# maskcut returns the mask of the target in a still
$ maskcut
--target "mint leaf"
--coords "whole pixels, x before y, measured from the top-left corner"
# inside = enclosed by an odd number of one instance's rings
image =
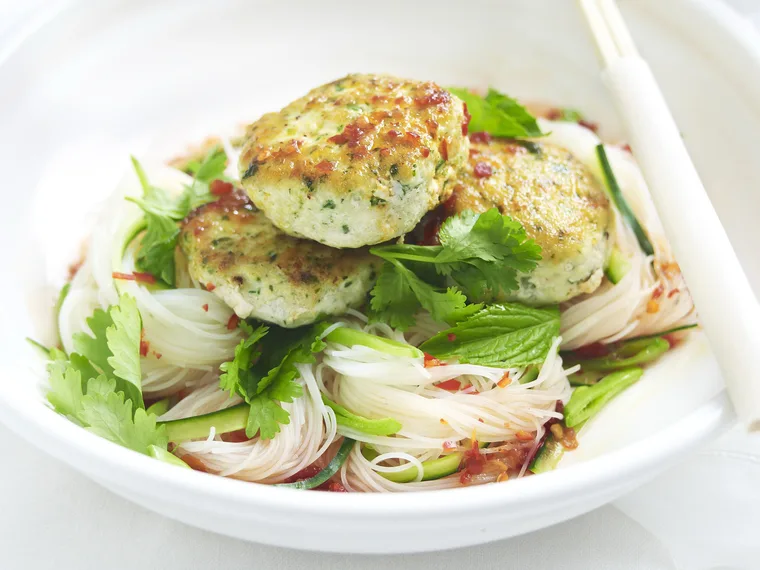
[[[529,137],[537,137],[543,135],[537,123],[536,118],[531,115],[524,106],[520,105],[517,100],[499,92],[490,87],[485,99],[489,104],[516,121],[521,125]]]
[[[457,88],[447,88],[450,92],[464,101],[471,116],[469,127],[469,132],[486,132],[497,137],[513,138],[541,136],[543,134],[538,126],[535,118],[521,105],[514,99],[491,88],[485,98],[473,93],[467,89]]]
[[[438,358],[456,358],[461,362],[506,368],[511,367],[521,367],[540,363],[544,361],[555,338],[559,335],[560,325],[560,316],[558,307],[544,308],[533,308],[517,304],[496,304],[485,308],[453,327],[439,333],[420,346],[422,350]]]

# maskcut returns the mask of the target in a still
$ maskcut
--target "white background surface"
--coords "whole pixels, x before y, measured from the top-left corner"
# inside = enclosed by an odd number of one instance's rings
[[[31,448],[0,426],[0,447],[2,454],[0,479],[0,570],[70,569],[150,569],[173,570],[226,568],[343,570],[395,569],[516,569],[545,570],[559,568],[566,570],[657,570],[674,568],[667,552],[654,537],[612,507],[607,507],[570,522],[526,536],[485,546],[442,553],[383,557],[329,555],[298,552],[250,544],[187,527],[151,513],[105,491],[67,467]],[[12,16],[21,12],[22,3],[0,0],[0,49],[4,48],[2,35]],[[760,0],[731,0],[731,4],[746,13],[760,13]]]

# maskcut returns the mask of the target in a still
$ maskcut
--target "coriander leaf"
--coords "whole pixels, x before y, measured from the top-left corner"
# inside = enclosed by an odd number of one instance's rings
[[[371,291],[370,307],[372,311],[370,318],[374,321],[387,322],[391,326],[400,330],[405,330],[415,323],[414,314],[419,310],[420,304],[408,282],[402,274],[396,270],[393,264],[386,262],[382,269],[375,285]]]
[[[49,376],[49,389],[46,396],[48,401],[58,413],[65,416],[75,423],[80,423],[79,418],[82,406],[83,395],[81,373],[72,367],[66,365],[65,361],[55,360],[48,365]]]
[[[466,89],[458,88],[448,88],[450,92],[464,101],[471,116],[469,127],[470,132],[486,132],[494,136],[509,138],[542,136],[542,134],[534,118],[520,105],[515,100],[492,89],[489,89],[488,95],[484,98]]]
[[[107,344],[106,329],[113,324],[111,316],[105,311],[99,308],[86,321],[93,335],[93,337],[83,332],[74,334],[72,338],[75,350],[86,358],[100,370],[105,376],[113,376],[113,369],[108,361],[109,358],[112,354]]]
[[[515,120],[525,129],[527,136],[532,137],[542,136],[542,133],[537,123],[536,118],[529,113],[524,106],[520,105],[516,100],[491,88],[490,87],[485,98],[487,102]]]
[[[142,166],[135,157],[131,157],[133,167],[137,175],[143,190],[143,194],[142,198],[138,198],[129,196],[126,199],[139,205],[143,211],[162,217],[169,217],[173,219],[182,219],[185,215],[178,204],[178,200],[167,191],[163,189],[150,185],[147,175]]]
[[[106,329],[107,345],[112,355],[107,360],[112,369],[118,383],[118,388],[123,390],[128,400],[132,401],[136,409],[144,407],[141,385],[140,344],[142,323],[135,299],[128,295],[122,295],[119,300],[119,304],[110,308],[108,312],[114,324]]]
[[[210,182],[217,179],[223,179],[227,161],[227,155],[222,146],[214,146],[207,154],[202,162],[189,165],[191,173],[196,180],[203,182]]]
[[[421,307],[428,311],[435,320],[445,322],[453,312],[463,309],[466,303],[466,297],[455,288],[449,288],[444,291],[422,280],[413,272],[396,259],[392,258],[383,268],[376,284],[372,291],[370,305],[373,311],[373,320],[380,320],[388,322],[394,327],[403,330],[414,324],[414,315]]]
[[[501,299],[507,293],[518,288],[517,272],[529,273],[540,259],[540,247],[528,237],[523,227],[516,221],[493,208],[481,214],[465,211],[449,218],[442,224],[439,234],[440,246],[423,246],[400,244],[373,247],[369,251],[387,261],[371,294],[372,320],[381,320],[403,330],[414,324],[414,314],[421,307],[429,311],[434,319],[443,322],[456,322],[455,315],[462,314],[467,298],[474,301],[489,301]],[[447,278],[442,284],[431,278],[425,267],[433,267],[438,274]]]
[[[280,430],[279,424],[289,424],[289,413],[280,406],[281,401],[288,403],[303,395],[303,388],[297,381],[300,376],[297,365],[316,363],[314,353],[323,351],[325,344],[321,337],[328,325],[324,323],[293,329],[262,325],[255,329],[242,321],[240,325],[248,336],[237,345],[233,360],[221,365],[220,385],[222,389],[236,392],[251,406],[246,431],[249,438],[260,432],[261,439],[272,439]]]
[[[455,261],[464,261],[474,258],[488,262],[498,261],[502,264],[509,263],[511,267],[527,272],[533,269],[541,258],[539,246],[529,239],[522,225],[507,215],[502,215],[496,207],[477,215],[467,210],[458,215],[449,217],[441,226],[439,236],[442,248],[435,258],[437,264]]]
[[[175,221],[168,217],[157,215],[148,211],[145,216],[147,225],[147,229],[141,241],[141,245],[136,260],[136,267],[140,270],[150,273],[173,287],[176,279],[175,256],[175,251],[179,230]]]
[[[186,186],[183,192],[176,197],[163,189],[151,186],[144,170],[138,161],[132,156],[132,162],[143,189],[143,198],[128,197],[127,199],[139,205],[145,213],[146,231],[142,238],[136,261],[137,268],[153,275],[173,288],[175,284],[175,252],[179,231],[176,222],[183,219],[193,210],[207,203],[214,201],[217,197],[210,193],[209,182],[218,178],[222,178],[227,159],[225,152],[221,147],[216,147],[210,151],[202,162],[194,165],[191,171],[194,175],[193,183]]]
[[[122,295],[119,300],[119,304],[111,306],[107,312],[97,308],[87,322],[93,334],[79,333],[73,335],[74,345],[79,354],[72,354],[71,364],[81,372],[86,379],[94,377],[96,370],[108,378],[114,378],[118,383],[119,389],[124,391],[128,399],[133,401],[135,408],[143,407],[139,353],[141,322],[135,299],[128,295]]]
[[[132,413],[132,401],[124,399],[124,393],[113,391],[114,383],[110,384],[111,391],[107,390],[108,382],[104,377],[97,381],[99,388],[95,390],[89,390],[82,400],[81,418],[89,431],[120,445],[147,455],[150,444],[165,448],[168,443],[163,426],[156,426],[156,417],[151,414],[147,414],[144,409],[139,409]]]
[[[544,308],[534,308],[516,304],[496,304],[485,308],[466,320],[449,329],[442,331],[421,345],[422,350],[439,358],[457,358],[460,362],[500,367],[520,367],[543,362],[547,355],[555,338],[559,335],[560,320],[558,307]]]
[[[246,433],[248,437],[252,437],[259,432],[261,440],[272,440],[280,430],[280,424],[286,425],[290,423],[290,414],[266,394],[262,394],[253,399],[250,403],[251,409],[248,418],[248,422],[246,428]]]
[[[87,358],[77,353],[72,353],[69,357],[69,362],[72,367],[80,372],[83,384],[85,385],[92,379],[98,377],[99,373]]]
[[[254,329],[244,321],[240,321],[239,325],[247,335],[235,348],[233,360],[222,364],[219,369],[223,372],[220,376],[220,386],[222,390],[228,391],[231,395],[236,392],[244,397],[247,392],[249,369],[260,353],[256,344],[268,333],[269,328],[263,325]]]

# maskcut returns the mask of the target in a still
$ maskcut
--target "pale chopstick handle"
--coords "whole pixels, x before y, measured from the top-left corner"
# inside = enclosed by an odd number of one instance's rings
[[[760,374],[755,362],[760,356],[760,308],[726,233],[707,195],[683,142],[679,131],[648,65],[640,58],[621,58],[605,69],[605,78],[625,123],[630,145],[649,185],[651,193],[676,259],[681,268],[713,351],[722,371],[729,394],[740,421],[752,431],[760,430]]]

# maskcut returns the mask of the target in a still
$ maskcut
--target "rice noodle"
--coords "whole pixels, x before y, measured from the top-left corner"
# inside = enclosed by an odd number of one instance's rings
[[[562,417],[555,411],[556,401],[567,401],[571,392],[558,350],[656,332],[694,320],[694,307],[664,237],[645,185],[630,154],[609,147],[608,154],[625,196],[649,233],[656,251],[652,259],[641,251],[635,236],[616,211],[613,216],[612,241],[629,260],[632,268],[616,286],[606,280],[597,291],[568,303],[562,309],[562,338],[556,338],[536,378],[523,384],[525,368],[507,369],[453,362],[427,368],[422,358],[392,356],[364,346],[344,346],[330,341],[316,363],[297,365],[304,396],[283,405],[291,419],[272,440],[228,441],[213,428],[208,437],[180,444],[174,452],[209,472],[250,481],[273,483],[285,481],[308,466],[326,464],[345,435],[357,441],[338,477],[348,491],[402,491],[461,487],[459,474],[422,482],[423,463],[471,445],[471,440],[495,444],[479,452],[492,457],[518,446],[537,448],[547,419]],[[161,419],[174,420],[222,410],[243,401],[218,388],[219,364],[231,359],[242,334],[227,327],[232,310],[188,275],[186,260],[177,254],[177,288],[168,290],[113,278],[114,271],[129,273],[135,270],[135,248],[124,243],[142,212],[123,197],[142,194],[136,177],[130,176],[107,204],[88,242],[87,255],[61,308],[58,324],[65,350],[74,351],[74,334],[90,331],[86,321],[95,309],[114,304],[122,292],[135,297],[141,316],[149,354],[141,358],[143,390],[149,399],[180,393],[184,395]],[[338,326],[349,327],[415,347],[446,327],[423,312],[416,316],[416,324],[404,333],[382,323],[370,323],[366,315],[352,308],[323,334]],[[567,147],[599,177],[600,173],[594,149],[599,138],[575,124],[543,122],[547,140]],[[323,403],[322,394],[356,414],[374,419],[395,418],[403,426],[396,435],[371,435],[339,424],[334,411]],[[176,192],[192,179],[175,169],[146,167],[151,184]],[[498,461],[488,461],[482,473],[471,476],[472,484],[491,482],[506,474]],[[381,475],[415,468],[415,480],[396,484]],[[463,389],[451,392],[435,386],[450,379],[458,380]],[[221,141],[230,158],[236,151],[226,138]],[[230,161],[226,174],[236,180],[235,160]],[[518,432],[533,434],[530,442],[519,441]],[[525,473],[527,461],[516,472]],[[362,452],[369,445],[373,455]]]
[[[605,150],[623,195],[647,233],[654,248],[654,257],[648,257],[641,250],[634,234],[613,204],[614,213],[612,242],[628,258],[631,268],[621,281],[614,285],[606,279],[596,292],[572,300],[563,307],[561,333],[563,337],[562,349],[572,349],[596,342],[608,343],[627,338],[654,333],[696,322],[696,312],[684,280],[674,259],[644,179],[632,155],[618,147],[606,145]],[[604,184],[595,148],[601,141],[593,132],[575,123],[540,120],[542,130],[550,133],[544,140],[558,144],[568,149]]]

